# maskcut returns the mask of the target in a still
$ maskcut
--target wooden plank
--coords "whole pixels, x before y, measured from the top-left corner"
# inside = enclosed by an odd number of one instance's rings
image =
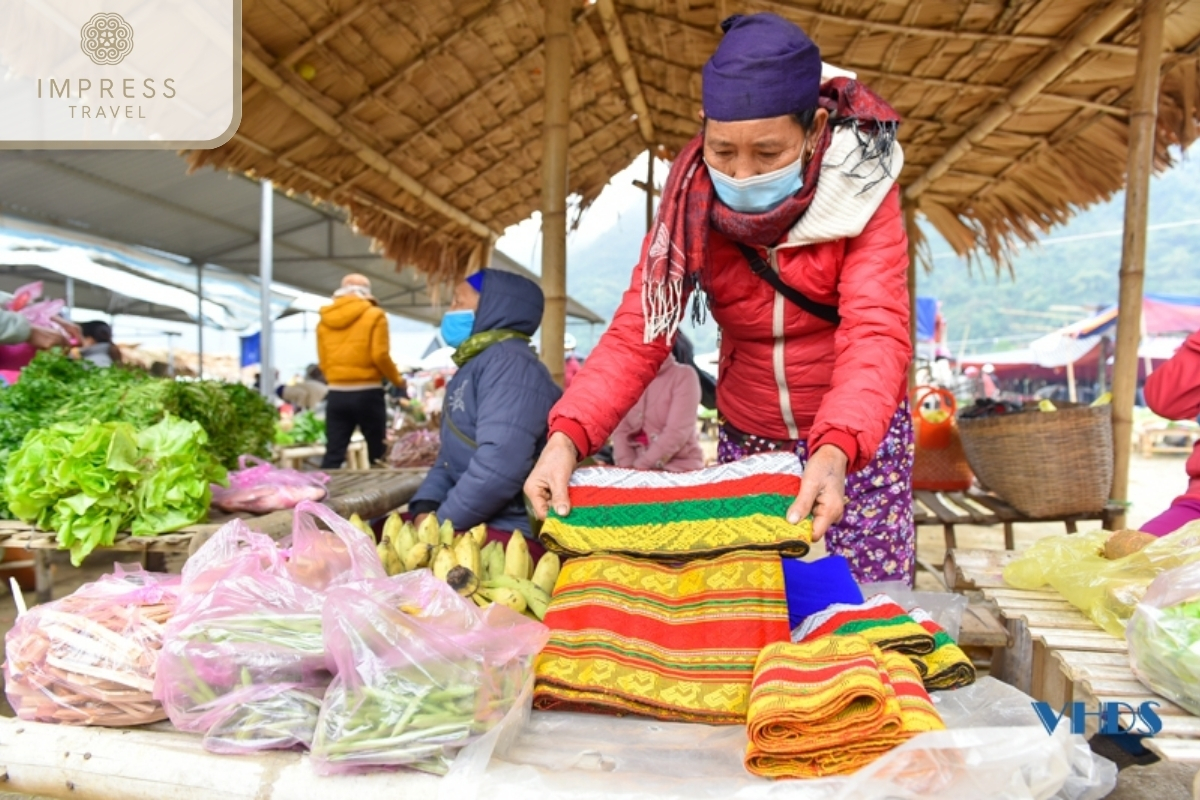
[[[1074,606],[1062,599],[1054,600],[1013,598],[997,598],[995,602],[1001,613],[1035,610],[1052,611],[1072,611]]]
[[[1177,737],[1183,739],[1200,739],[1200,718],[1193,716],[1170,715],[1162,717],[1163,729],[1156,737],[1161,736],[1171,738]]]
[[[1104,651],[1060,650],[1055,653],[1062,661],[1072,667],[1081,666],[1122,666],[1128,669],[1129,663],[1128,654],[1118,652]]]
[[[950,492],[942,495],[945,500],[952,504],[952,507],[966,514],[971,518],[972,524],[983,526],[990,526],[1002,522],[990,509],[983,511],[962,492]]]
[[[967,493],[968,498],[990,510],[1000,521],[1022,521],[1025,516],[996,496],[989,493],[983,492],[973,486]]]
[[[945,506],[935,492],[925,491],[916,491],[913,495],[919,495],[921,502],[931,510],[942,524],[971,524],[971,517],[959,514]]]
[[[1056,600],[1063,601],[1062,595],[1053,589],[1028,590],[1022,589],[991,587],[985,587],[981,591],[984,596],[989,599],[1002,598],[1018,598]]]
[[[417,772],[381,772],[325,778],[315,776],[308,756],[292,752],[265,752],[236,758],[205,752],[200,737],[176,732],[55,725],[0,719],[0,761],[3,765],[4,791],[49,798],[88,798],[132,800],[253,800],[272,797],[293,800],[327,800],[331,797],[351,797],[357,800],[393,800],[398,797],[436,797],[444,778]]]
[[[1185,739],[1164,738],[1156,736],[1141,740],[1144,746],[1165,761],[1187,763],[1200,763],[1200,741]]]
[[[1030,627],[1047,628],[1055,628],[1067,630],[1100,630],[1096,624],[1076,611],[1019,610],[1013,609],[1005,616],[1016,616],[1024,619]]]
[[[1003,568],[1017,556],[1013,551],[1006,551],[956,548],[947,552],[943,567],[947,585],[956,591],[972,590],[993,587],[1001,588],[1006,586],[1002,576]]]
[[[1118,652],[1128,652],[1128,646],[1124,640],[1115,638],[1102,631],[1087,631],[1033,628],[1029,628],[1029,635],[1042,641],[1047,646],[1057,650],[1084,650]]]
[[[1034,683],[1036,691],[1033,698],[1043,700],[1055,708],[1061,708],[1073,699],[1073,683],[1060,667],[1053,651],[1046,648],[1044,644],[1034,641]]]
[[[1009,635],[1010,645],[1006,648],[997,648],[994,652],[991,674],[998,679],[1008,683],[1029,695],[1032,683],[1032,675],[1033,645],[1026,623],[1019,619],[1009,619],[1004,622]]]
[[[989,610],[978,605],[968,605],[962,617],[958,645],[965,647],[977,647],[1004,648],[1009,646],[1010,638],[1007,629]]]

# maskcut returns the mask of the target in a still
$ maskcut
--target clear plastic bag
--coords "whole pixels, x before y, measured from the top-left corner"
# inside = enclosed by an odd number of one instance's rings
[[[457,753],[495,728],[528,693],[533,658],[550,636],[547,627],[497,604],[482,610],[460,596],[426,569],[390,578],[364,582],[331,591],[323,616],[326,640],[337,676],[324,697],[311,759],[317,774],[335,774],[371,768],[404,766],[437,774],[447,773]]]
[[[163,638],[163,625],[175,612],[179,599],[180,577],[146,572],[139,566],[116,565],[114,573],[79,588],[75,593],[22,614],[6,635],[5,689],[10,704],[20,719],[71,724],[124,726],[155,722],[167,716],[152,695]]]
[[[1083,737],[1070,734],[1065,724],[1049,736],[1033,711],[1031,697],[990,677],[967,688],[937,693],[933,698],[949,729],[918,735],[852,776],[800,781],[772,781],[748,775],[741,763],[746,743],[745,729],[573,713],[536,712],[506,747],[503,737],[482,783],[489,799],[558,798],[574,800],[625,798],[706,800],[713,798],[794,798],[808,800],[1052,800],[1098,800],[1112,791],[1116,780],[1116,765],[1092,753]],[[473,800],[478,789],[463,792],[461,783],[440,797]]]
[[[1162,573],[1153,581],[1129,622],[1126,632],[1132,669],[1139,680],[1154,692],[1163,696],[1194,714],[1200,714],[1200,564],[1192,564]]]
[[[1049,585],[1113,636],[1123,636],[1126,623],[1152,581],[1161,573],[1200,561],[1200,523],[1192,523],[1177,531],[1162,537],[1139,551],[1118,559],[1110,560],[1103,557],[1104,545],[1111,532],[1098,531],[1042,538],[1004,569],[1004,580],[1016,588],[1037,589]]]
[[[282,469],[255,457],[244,455],[239,458],[239,469],[228,474],[229,487],[212,484],[212,501],[214,506],[229,513],[241,511],[260,514],[293,508],[303,501],[317,502],[325,499],[328,493],[326,486],[330,476],[320,472],[305,473],[292,469]]]
[[[185,566],[183,578],[184,598],[177,617],[169,624],[155,688],[173,724],[180,730],[205,734],[204,747],[217,752],[236,753],[311,745],[318,703],[331,679],[320,617],[328,588],[385,575],[372,543],[366,536],[324,506],[308,503],[297,506],[290,554],[280,550],[271,538],[251,531],[240,521],[235,520],[218,531]],[[318,530],[314,519],[324,520],[330,531]]]

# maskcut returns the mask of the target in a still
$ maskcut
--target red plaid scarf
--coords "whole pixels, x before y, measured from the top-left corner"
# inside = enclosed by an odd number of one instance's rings
[[[703,159],[703,133],[697,135],[678,155],[668,176],[644,258],[642,298],[647,344],[661,336],[672,339],[682,320],[686,292],[697,285],[705,290],[704,270],[708,262],[707,246],[709,226],[736,242],[756,246],[771,246],[780,241],[802,216],[816,194],[822,163],[835,129],[853,124],[864,149],[862,162],[889,156],[900,116],[883,99],[861,83],[845,78],[835,78],[822,85],[820,103],[830,114],[830,119],[805,169],[803,187],[775,209],[758,214],[738,212],[714,200],[714,187]],[[852,170],[859,164],[848,164],[846,168]]]

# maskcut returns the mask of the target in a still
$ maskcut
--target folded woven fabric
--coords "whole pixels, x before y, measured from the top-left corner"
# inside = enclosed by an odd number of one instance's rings
[[[857,634],[883,649],[916,656],[932,653],[935,648],[933,636],[917,623],[897,604],[885,595],[878,593],[859,605],[835,604],[823,611],[809,616],[792,634],[792,641],[805,642],[825,636]]]
[[[925,668],[923,680],[926,688],[932,690],[944,690],[960,688],[974,683],[976,679],[976,669],[965,653],[936,621],[924,610],[917,608],[911,612],[912,618],[934,637],[935,647],[934,652],[916,658]]]
[[[551,629],[551,638],[536,662],[535,707],[539,708],[643,715],[665,720],[731,724],[744,724],[755,661],[765,646],[788,639],[787,610],[780,559],[776,554],[742,552],[675,566],[617,555],[578,557],[565,562],[544,621]]]
[[[548,548],[563,554],[619,553],[640,557],[679,560],[745,550],[770,550],[794,556],[807,554],[812,538],[811,522],[790,525],[784,517],[799,491],[802,469],[794,454],[773,453],[751,457],[738,462],[686,473],[673,473],[605,468],[588,468],[575,471],[570,486],[571,513],[564,518],[551,511],[539,534]]]
[[[852,773],[917,733],[944,727],[910,660],[904,655],[882,651],[858,635],[825,637],[808,643],[775,645],[765,649],[756,667],[748,715],[748,744],[744,765],[753,773],[769,777],[818,777]]]

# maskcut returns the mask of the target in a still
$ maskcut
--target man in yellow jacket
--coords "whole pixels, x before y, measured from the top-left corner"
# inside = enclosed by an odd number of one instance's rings
[[[382,382],[385,378],[395,386],[404,388],[405,383],[390,355],[389,329],[386,314],[378,306],[372,294],[369,279],[359,274],[350,274],[342,280],[341,288],[334,293],[332,304],[321,308],[317,336],[319,366],[328,384],[326,419],[327,448],[321,468],[336,469],[342,467],[350,440],[356,427],[360,429],[366,441],[370,461],[374,463],[384,456],[387,428],[386,405]]]

